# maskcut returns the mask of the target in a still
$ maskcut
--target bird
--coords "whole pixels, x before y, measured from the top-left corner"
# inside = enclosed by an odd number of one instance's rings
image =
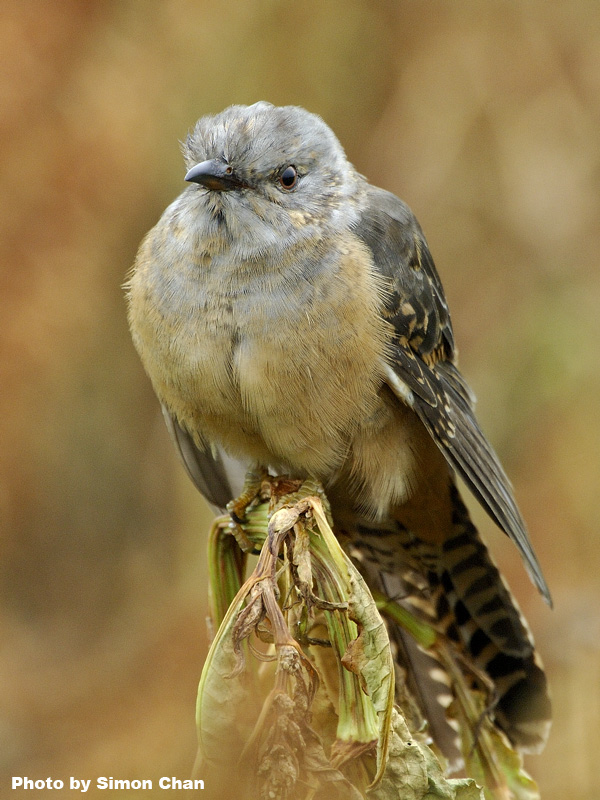
[[[273,474],[320,481],[329,497],[336,532],[373,580],[388,586],[411,570],[421,576],[419,591],[427,593],[434,619],[488,677],[495,689],[494,722],[522,751],[539,751],[547,739],[551,713],[546,676],[526,622],[469,515],[458,488],[459,477],[499,528],[515,542],[531,580],[550,605],[552,599],[507,475],[475,417],[473,392],[459,370],[452,323],[442,284],[422,230],[410,208],[394,194],[370,184],[349,161],[339,140],[321,117],[297,106],[278,106],[262,101],[249,106],[235,105],[199,120],[182,143],[187,185],[142,241],[126,286],[129,323],[133,341],[163,409],[167,426],[190,477],[205,497],[220,508],[234,497],[226,469],[227,458]]]

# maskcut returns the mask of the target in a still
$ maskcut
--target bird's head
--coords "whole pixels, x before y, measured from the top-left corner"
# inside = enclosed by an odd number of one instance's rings
[[[353,199],[362,180],[348,161],[341,145],[331,130],[320,117],[295,106],[276,107],[264,101],[250,106],[231,106],[219,114],[200,118],[183,145],[183,152],[188,171],[184,178],[192,184],[184,193],[185,201],[196,208],[200,224],[209,225],[213,236],[219,226],[233,247],[239,244],[248,251],[264,251],[277,243],[285,245],[312,236],[325,234],[327,227],[351,224],[355,206]]]

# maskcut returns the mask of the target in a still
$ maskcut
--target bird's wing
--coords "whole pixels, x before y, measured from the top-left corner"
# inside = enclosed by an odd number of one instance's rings
[[[189,476],[197,488],[208,501],[219,509],[224,510],[227,504],[236,494],[234,485],[238,480],[235,467],[225,455],[217,451],[201,450],[195,443],[192,437],[162,405],[163,415],[169,432],[178,454]]]
[[[511,485],[494,451],[479,427],[473,410],[474,398],[466,382],[458,370],[451,322],[442,286],[422,231],[410,209],[395,196],[382,190],[371,188],[355,233],[371,250],[375,267],[384,284],[384,317],[395,329],[388,361],[388,382],[394,394],[413,408],[451,466],[456,469],[482,505],[503,531],[513,539],[520,551],[532,580],[550,605],[550,594],[513,494]]]

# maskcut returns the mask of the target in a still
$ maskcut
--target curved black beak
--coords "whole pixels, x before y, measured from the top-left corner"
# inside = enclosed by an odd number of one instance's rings
[[[232,167],[222,160],[216,159],[203,161],[197,164],[190,169],[185,176],[185,181],[197,183],[212,191],[228,191],[246,186],[235,173]]]

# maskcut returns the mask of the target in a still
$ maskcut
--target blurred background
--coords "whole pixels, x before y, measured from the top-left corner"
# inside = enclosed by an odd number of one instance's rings
[[[447,291],[464,370],[479,397],[479,416],[510,474],[556,602],[551,612],[529,583],[515,549],[478,510],[474,512],[535,633],[553,688],[556,722],[545,754],[526,760],[546,800],[597,798],[597,754],[600,749],[600,310],[600,6],[593,2],[449,2],[384,0],[239,0],[100,0],[4,0],[0,6],[0,359],[0,794],[7,796],[10,776],[152,778],[188,775],[195,751],[194,710],[196,688],[207,646],[205,544],[210,515],[176,461],[154,397],[129,339],[121,287],[141,238],[183,186],[184,168],[177,145],[198,117],[236,103],[300,104],[323,116],[335,130],[358,170],[411,204],[425,231]]]

